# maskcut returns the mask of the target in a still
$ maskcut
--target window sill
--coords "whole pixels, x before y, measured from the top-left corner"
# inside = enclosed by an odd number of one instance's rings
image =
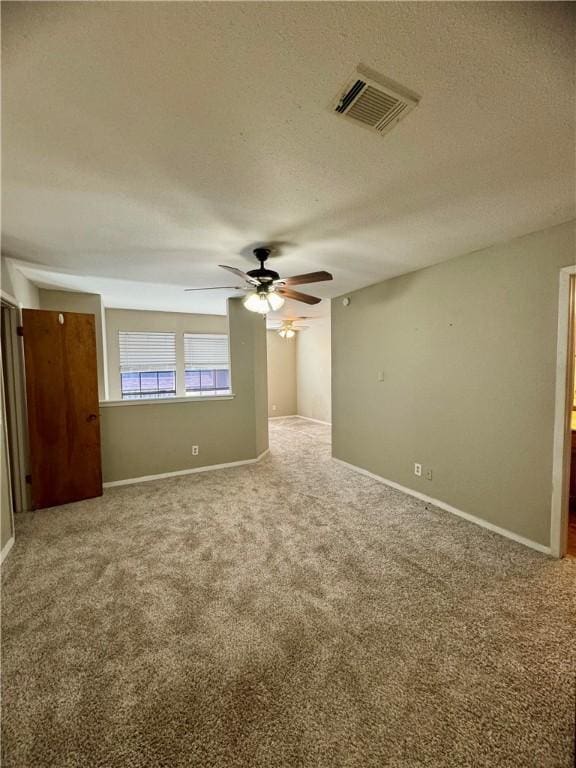
[[[172,397],[162,398],[152,398],[100,401],[99,408],[107,407],[130,406],[166,404],[197,403],[209,403],[217,401],[231,400],[235,398],[235,394],[227,394],[229,395],[199,396]]]

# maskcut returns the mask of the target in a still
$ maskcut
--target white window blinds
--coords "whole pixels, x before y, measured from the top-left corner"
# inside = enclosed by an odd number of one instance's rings
[[[176,369],[176,334],[171,332],[143,332],[119,331],[120,372],[143,371],[172,371]]]
[[[185,366],[186,370],[208,370],[229,369],[229,359],[228,336],[223,334],[198,334],[184,333],[184,346]]]

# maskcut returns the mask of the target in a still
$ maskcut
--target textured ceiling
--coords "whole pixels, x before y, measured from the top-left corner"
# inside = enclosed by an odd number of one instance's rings
[[[211,311],[223,307],[223,296],[182,294],[180,286],[232,284],[217,263],[248,268],[248,245],[271,240],[287,243],[273,266],[284,275],[319,269],[331,269],[336,280],[314,290],[325,298],[574,217],[574,5],[561,3],[386,3],[100,2],[81,3],[3,3],[3,253],[61,271],[90,290],[92,275],[115,287],[104,294],[107,303]],[[331,113],[330,104],[360,61],[422,95],[421,105],[384,138]],[[135,281],[158,284],[158,291],[139,291]],[[42,278],[47,285],[57,279],[48,271]]]

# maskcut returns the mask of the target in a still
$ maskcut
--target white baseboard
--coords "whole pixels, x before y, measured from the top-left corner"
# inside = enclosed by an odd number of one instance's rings
[[[126,485],[137,484],[157,480],[186,475],[229,468],[257,463],[269,453],[269,449],[267,449],[256,458],[251,459],[187,469],[153,475],[145,476],[114,481],[104,482],[102,487],[108,488]]]
[[[302,419],[321,424],[331,426],[331,422],[323,421],[309,417],[304,416],[297,414],[290,414],[292,415],[278,416],[268,417],[269,420],[284,419],[291,419],[295,418]]]
[[[3,563],[15,542],[15,538],[13,535],[7,542],[3,548],[0,553],[0,564]]]
[[[328,422],[300,415],[297,415],[297,418],[299,418],[313,422],[318,423],[325,425],[332,426],[331,422]]]
[[[436,499],[392,481],[386,479],[369,471],[332,456],[334,461],[354,471],[425,502],[451,513],[468,521],[516,542],[545,554],[551,554],[551,548],[526,538],[506,529],[502,528],[482,519],[458,509],[440,500]]]

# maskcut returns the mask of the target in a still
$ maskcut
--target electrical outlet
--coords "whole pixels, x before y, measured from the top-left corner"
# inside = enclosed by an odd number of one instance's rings
[[[426,479],[430,481],[433,479],[433,473],[431,469],[428,469],[426,473]]]
[[[272,405],[272,411],[276,411],[277,410],[277,406],[276,405]]]
[[[192,448],[192,454],[193,456],[197,456],[199,453],[199,446],[195,445],[193,445]]]
[[[378,382],[384,382],[385,377],[384,375],[384,371],[379,371],[378,374]]]
[[[422,476],[422,465],[419,463],[415,463],[414,466],[414,474],[419,477]]]

